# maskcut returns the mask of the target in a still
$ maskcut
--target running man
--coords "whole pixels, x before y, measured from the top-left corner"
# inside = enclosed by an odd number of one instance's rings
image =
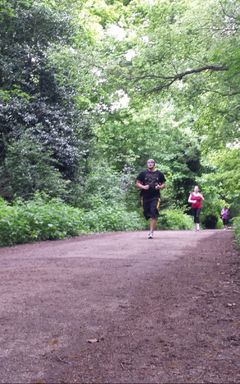
[[[148,220],[150,219],[150,231],[148,235],[148,239],[153,239],[153,234],[157,227],[157,219],[159,214],[160,202],[160,190],[165,188],[165,182],[166,180],[164,174],[159,171],[160,170],[155,170],[155,162],[152,158],[147,161],[147,170],[143,171],[137,176],[136,183],[136,187],[140,189],[140,194],[145,218]]]

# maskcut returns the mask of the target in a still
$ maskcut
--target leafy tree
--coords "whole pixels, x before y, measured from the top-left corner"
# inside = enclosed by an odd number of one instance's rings
[[[124,199],[130,196],[128,209],[135,209],[137,192],[134,186],[134,176],[144,166],[147,158],[154,157],[158,165],[167,175],[168,187],[165,193],[166,206],[184,208],[189,191],[198,179],[207,193],[216,186],[215,201],[223,199],[236,202],[238,198],[234,188],[238,184],[231,170],[238,165],[239,117],[239,38],[240,8],[237,0],[212,0],[207,2],[184,0],[161,0],[154,2],[135,0],[128,1],[96,0],[83,2],[79,0],[18,0],[11,2],[0,0],[0,122],[1,126],[0,147],[0,163],[2,180],[6,182],[0,186],[0,193],[11,199],[14,194],[28,196],[37,189],[50,191],[54,197],[58,191],[54,184],[59,186],[59,193],[74,204],[87,207],[112,201],[121,205]],[[99,180],[107,176],[106,189],[100,186]],[[117,180],[125,179],[123,192]],[[201,156],[205,161],[201,167]],[[30,177],[25,178],[25,170]]]
[[[89,118],[84,109],[76,107],[74,99],[74,90],[67,82],[61,84],[57,79],[59,68],[50,61],[50,52],[61,45],[70,44],[74,28],[70,18],[67,14],[55,11],[34,1],[24,1],[18,0],[4,9],[5,2],[2,3],[0,38],[1,68],[0,73],[1,99],[0,122],[2,129],[0,140],[0,162],[4,163],[3,169],[8,175],[16,166],[19,171],[19,164],[11,162],[11,169],[6,169],[9,163],[4,160],[8,157],[9,148],[16,147],[16,143],[24,137],[25,133],[34,142],[45,148],[44,153],[48,150],[54,160],[52,164],[62,175],[66,179],[74,181],[78,179],[79,174],[83,173],[85,160],[88,155],[90,131]]]
[[[15,141],[8,147],[6,156],[3,164],[0,169],[0,187],[2,196],[13,198],[15,196],[21,196],[26,199],[31,197],[33,191],[47,191],[49,196],[61,196],[63,197],[67,195],[66,189],[67,183],[62,177],[60,172],[55,167],[55,161],[50,151],[45,147],[39,143],[32,140],[32,138],[26,135],[21,137],[18,141]]]
[[[174,115],[173,109],[171,105],[162,103],[161,106],[154,105],[148,105],[141,111],[131,110],[130,108],[117,110],[109,115],[104,125],[96,128],[96,134],[98,139],[96,147],[96,157],[101,156],[105,158],[107,162],[116,168],[120,173],[129,167],[131,174],[135,173],[132,180],[133,184],[137,172],[144,167],[148,158],[153,157],[156,161],[159,168],[166,173],[168,180],[168,195],[167,200],[169,205],[185,205],[189,191],[195,182],[195,177],[201,174],[200,157],[200,149],[196,138],[188,133],[181,130],[182,121],[178,121],[178,117]]]
[[[217,188],[222,199],[228,203],[236,201],[239,201],[240,196],[239,165],[240,159],[240,155],[239,148],[227,148],[225,149],[216,151],[210,154],[206,160],[206,163],[211,164],[211,169],[205,173],[204,177],[205,183],[216,187]]]

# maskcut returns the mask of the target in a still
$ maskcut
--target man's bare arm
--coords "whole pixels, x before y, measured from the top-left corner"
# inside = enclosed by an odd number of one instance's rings
[[[149,189],[149,185],[143,185],[138,179],[136,182],[136,187],[143,190],[148,190]]]
[[[160,183],[162,184],[158,184],[155,188],[156,189],[163,189],[167,186],[166,185],[165,183]]]

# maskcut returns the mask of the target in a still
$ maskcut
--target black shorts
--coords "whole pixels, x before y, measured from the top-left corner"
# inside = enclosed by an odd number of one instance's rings
[[[160,199],[159,197],[155,197],[153,198],[148,199],[144,198],[142,200],[143,212],[146,219],[147,220],[151,218],[157,218],[159,214],[160,204]]]

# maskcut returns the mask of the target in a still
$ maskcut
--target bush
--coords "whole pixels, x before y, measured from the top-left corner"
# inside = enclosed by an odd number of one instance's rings
[[[53,159],[53,154],[42,145],[34,141],[25,134],[25,136],[20,138],[7,147],[7,149],[4,164],[0,166],[0,190],[1,194],[11,199],[16,196],[28,199],[37,191],[48,191],[48,195],[55,197],[62,197],[66,195],[68,182],[64,180],[60,172],[57,168],[57,161]]]
[[[200,219],[203,226],[208,229],[219,229],[223,228],[222,222],[220,214],[221,210],[226,203],[221,197],[219,192],[219,188],[210,184],[206,179],[203,178],[199,180],[199,183],[203,185],[203,194],[205,199],[203,203],[203,210],[202,208]]]
[[[0,209],[0,244],[1,246],[34,241],[38,240],[59,239],[69,236],[73,236],[86,232],[85,227],[83,211],[66,205],[60,199],[51,199],[48,201],[44,201],[40,196],[32,200],[25,202],[18,200],[11,206],[1,200]]]
[[[236,240],[238,247],[240,247],[240,216],[237,217],[232,220],[233,222],[233,227]]]
[[[209,214],[206,215],[206,214],[201,215],[201,221],[203,225],[204,228],[209,229],[221,229],[223,228],[223,224],[221,219],[220,216],[217,215],[213,213],[209,213]]]
[[[115,207],[107,206],[103,206],[91,211],[85,211],[82,209],[72,207],[55,198],[49,199],[45,196],[36,194],[34,199],[26,202],[19,199],[15,201],[13,205],[9,205],[2,199],[0,199],[0,246],[3,246],[42,240],[61,239],[70,236],[74,236],[85,233],[94,232],[134,230],[140,230],[144,228],[144,222],[137,212],[127,212],[124,206]]]
[[[149,226],[141,214],[135,211],[128,212],[123,203],[116,206],[100,206],[89,211],[72,207],[55,198],[48,198],[47,196],[36,194],[34,198],[26,202],[19,199],[10,205],[2,199],[0,199],[0,246],[14,245],[15,244],[43,240],[62,239],[66,237],[93,232],[116,231],[141,230],[145,229]],[[192,229],[192,219],[180,210],[165,210],[160,213],[159,226],[162,229]]]
[[[103,206],[91,211],[85,213],[84,217],[89,230],[94,232],[115,231],[136,230],[140,230],[144,229],[145,225],[144,219],[136,212],[127,212],[125,207],[120,205],[115,207],[113,206]]]
[[[217,225],[218,219],[219,218],[215,216],[217,215],[211,214],[209,215],[208,215],[204,218],[203,225],[206,227],[204,228],[211,229],[215,229]]]
[[[82,208],[94,210],[98,208],[104,207],[112,205],[117,206],[122,205],[124,201],[125,203],[126,187],[124,184],[124,175],[119,173],[112,168],[107,164],[103,164],[100,162],[93,167],[93,169],[87,178],[81,195],[85,197],[79,201],[79,206]]]
[[[173,210],[167,209],[160,212],[159,223],[159,227],[160,229],[179,230],[189,230],[193,228],[193,221],[191,217],[180,210]]]

